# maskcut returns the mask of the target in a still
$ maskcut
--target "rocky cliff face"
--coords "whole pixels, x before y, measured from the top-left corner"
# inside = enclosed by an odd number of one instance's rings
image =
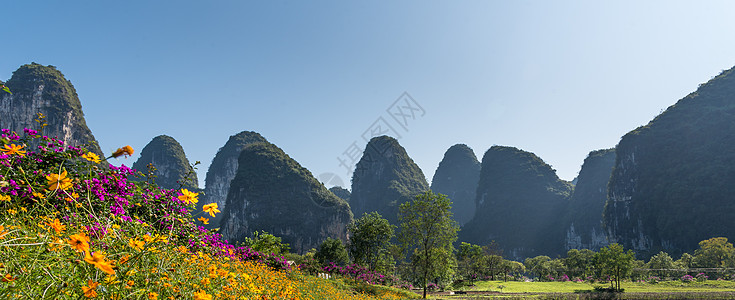
[[[316,247],[328,237],[341,239],[346,242],[347,234],[347,225],[352,222],[352,214],[347,203],[330,192],[304,168],[273,144],[267,143],[258,143],[245,147],[239,156],[237,173],[231,184],[220,227],[222,235],[229,241],[242,241],[256,231],[264,230],[282,238],[284,242],[289,243],[294,251],[302,253]]]
[[[160,186],[167,189],[177,189],[183,187],[189,189],[198,189],[198,179],[186,156],[182,147],[174,138],[165,135],[161,135],[152,139],[142,150],[139,158],[133,165],[133,169],[148,174],[148,164],[152,164],[155,168],[155,182]],[[190,181],[184,181],[189,176]]]
[[[45,115],[48,125],[43,130],[43,135],[54,136],[70,145],[78,146],[84,144],[88,144],[88,150],[97,153],[100,157],[104,157],[96,140],[87,126],[82,109],[81,103],[75,89],[70,81],[66,80],[62,73],[52,66],[44,66],[34,63],[24,65],[14,72],[12,78],[5,84],[12,91],[12,95],[4,92],[0,93],[0,128],[7,128],[22,134],[24,128],[37,129],[41,126],[35,121],[39,112]]]
[[[241,152],[245,147],[254,143],[260,143],[268,141],[258,133],[250,131],[244,131],[230,137],[223,147],[219,149],[217,153],[213,159],[206,176],[204,194],[197,205],[197,211],[200,212],[204,204],[217,203],[220,210],[224,211],[226,207],[226,200],[230,185],[236,174],[239,166],[238,159]],[[210,228],[216,228],[221,223],[222,215],[218,215],[214,218],[212,218],[208,225],[203,226]]]
[[[630,132],[624,136],[616,148],[616,160],[609,184],[607,205],[605,211],[605,222],[609,235],[626,247],[633,249],[644,258],[663,250],[673,255],[694,250],[700,240],[721,236],[735,239],[735,227],[728,226],[735,215],[735,164],[735,104],[735,75],[731,69],[725,71],[673,105],[646,125]]]
[[[357,164],[352,180],[352,192],[350,202],[354,215],[358,218],[367,212],[377,212],[392,224],[396,224],[399,204],[412,200],[416,195],[430,190],[422,171],[408,155],[404,148],[394,138],[386,136],[379,136],[371,139],[367,145],[362,157]]]
[[[454,214],[454,219],[462,226],[471,220],[475,213],[476,207],[475,199],[476,197],[477,184],[479,180],[481,165],[477,159],[472,149],[463,144],[458,144],[449,148],[446,152],[436,171],[432,180],[431,189],[433,192],[447,195],[452,200],[452,210]]]
[[[561,220],[567,207],[567,203],[572,187],[570,183],[559,179],[553,169],[534,154],[511,147],[492,146],[484,155],[476,196],[477,210],[474,217],[460,232],[460,240],[482,245],[495,241],[504,251],[504,255],[516,259],[541,255],[553,256],[564,253],[564,230]]]
[[[569,209],[565,219],[566,237],[566,249],[586,249],[597,250],[608,245],[607,238],[602,227],[602,214],[607,198],[607,187],[615,160],[615,149],[610,149],[591,151],[583,164],[578,177],[576,185],[569,201]]]

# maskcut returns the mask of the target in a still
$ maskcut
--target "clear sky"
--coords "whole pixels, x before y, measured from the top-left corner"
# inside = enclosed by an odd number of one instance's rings
[[[129,144],[139,152],[157,134],[171,135],[181,143],[190,161],[202,161],[198,174],[202,186],[210,161],[231,135],[246,130],[257,131],[315,174],[336,173],[348,186],[352,174],[340,165],[338,157],[349,162],[349,148],[366,146],[363,137],[376,121],[391,125],[399,140],[430,181],[445,151],[453,144],[464,143],[473,148],[479,160],[491,145],[514,146],[534,153],[554,167],[562,179],[575,178],[585,157],[592,150],[614,147],[622,135],[648,121],[718,73],[735,65],[735,1],[235,1],[27,1],[3,2],[0,12],[0,79],[7,81],[19,66],[32,62],[56,66],[77,88],[87,122],[105,152]],[[395,102],[406,91],[420,110],[400,126],[390,115]],[[130,166],[137,157],[117,161]]]

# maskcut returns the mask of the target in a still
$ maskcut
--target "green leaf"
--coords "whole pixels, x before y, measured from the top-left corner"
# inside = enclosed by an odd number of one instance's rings
[[[2,88],[2,90],[8,93],[12,94],[12,93],[9,88],[3,85]]]

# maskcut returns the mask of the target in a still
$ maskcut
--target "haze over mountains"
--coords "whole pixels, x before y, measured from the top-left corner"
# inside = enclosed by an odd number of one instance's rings
[[[615,148],[589,152],[575,184],[559,178],[553,168],[532,152],[510,146],[494,146],[486,150],[480,163],[472,149],[462,143],[450,147],[439,164],[430,187],[420,167],[410,158],[410,153],[421,149],[404,149],[396,138],[385,136],[372,137],[355,168],[350,190],[334,188],[329,190],[288,154],[256,132],[245,131],[232,135],[212,160],[202,191],[195,184],[183,186],[203,193],[198,207],[215,202],[224,213],[221,218],[213,218],[207,226],[221,229],[226,238],[237,241],[263,229],[281,237],[299,252],[309,251],[327,237],[347,240],[346,226],[364,213],[376,211],[395,225],[399,205],[428,190],[446,194],[454,201],[453,210],[456,220],[463,225],[459,240],[480,244],[496,243],[508,257],[517,259],[539,255],[553,256],[574,248],[597,249],[611,242],[618,242],[646,257],[663,250],[673,254],[693,251],[699,241],[716,236],[735,238],[735,229],[728,225],[735,216],[735,111],[735,76],[730,68],[673,105],[649,123],[626,134]],[[43,134],[57,136],[71,145],[91,144],[89,150],[103,154],[85,123],[80,102],[72,84],[54,67],[31,64],[20,67],[6,84],[14,93],[0,96],[0,126],[21,133],[24,128],[37,128],[36,113],[46,114],[48,123]],[[166,188],[179,189],[184,175],[190,172],[190,162],[180,144],[173,137],[159,135],[143,148],[133,167],[145,173],[148,162],[157,167],[156,181]]]

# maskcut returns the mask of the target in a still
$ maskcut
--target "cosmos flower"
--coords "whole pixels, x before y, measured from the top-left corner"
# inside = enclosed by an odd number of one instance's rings
[[[97,294],[96,289],[99,283],[95,282],[91,280],[88,280],[88,286],[83,286],[82,289],[85,297],[89,298],[93,298],[97,296]]]
[[[192,204],[196,204],[198,201],[198,193],[191,192],[186,189],[182,189],[181,191],[182,195],[178,196],[178,199],[182,201],[188,205]]]
[[[66,225],[60,223],[59,219],[55,219],[53,222],[45,224],[50,227],[56,231],[56,234],[60,234],[62,232],[66,229]]]
[[[47,175],[46,178],[48,182],[48,190],[54,190],[59,189],[66,190],[72,186],[71,178],[67,178],[67,172],[65,169],[60,175],[55,173]]]
[[[80,234],[71,235],[69,240],[68,243],[69,244],[76,250],[80,252],[88,252],[89,250],[89,237],[87,237],[84,233],[80,233]]]
[[[92,152],[88,152],[88,153],[82,155],[81,157],[84,158],[89,161],[96,163],[100,163],[101,160],[100,159],[98,155]]]
[[[198,220],[204,224],[204,225],[208,225],[209,224],[209,220],[208,218],[200,217],[196,220]]]
[[[104,252],[98,251],[91,254],[85,252],[85,257],[84,259],[86,262],[91,264],[98,268],[107,274],[114,275],[115,273],[110,262],[105,259]]]
[[[25,147],[22,145],[17,145],[13,144],[7,145],[7,144],[2,148],[0,148],[0,151],[7,155],[11,155],[16,154],[21,156],[25,156],[26,151],[20,150]]]
[[[203,206],[203,211],[209,213],[211,217],[215,217],[215,214],[220,212],[220,210],[218,210],[218,204],[216,203],[210,203],[212,204],[207,204]]]
[[[133,148],[130,146],[128,145],[121,148],[119,148],[114,152],[113,153],[111,157],[117,158],[118,157],[124,155],[127,157],[127,156],[131,156],[134,152]]]

